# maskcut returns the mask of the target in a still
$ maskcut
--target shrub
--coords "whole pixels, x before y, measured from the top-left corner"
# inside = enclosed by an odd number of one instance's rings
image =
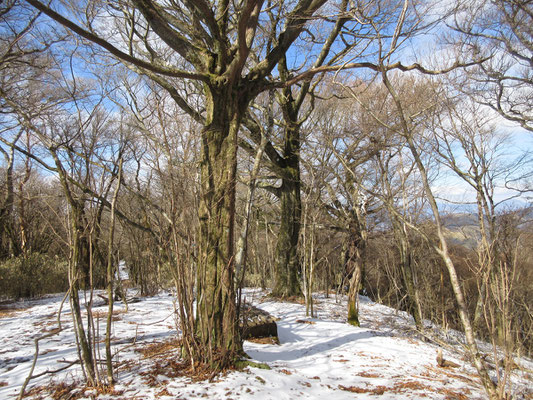
[[[35,297],[50,293],[65,292],[68,288],[68,266],[66,261],[56,257],[50,257],[46,254],[32,253],[27,255],[11,258],[0,263],[0,293],[3,298],[14,299],[26,297]]]

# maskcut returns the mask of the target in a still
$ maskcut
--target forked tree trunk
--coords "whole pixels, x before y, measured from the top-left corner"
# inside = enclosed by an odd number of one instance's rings
[[[81,279],[89,268],[89,245],[84,232],[85,231],[83,201],[75,198],[67,179],[66,173],[55,150],[49,148],[50,152],[56,165],[61,185],[66,198],[71,209],[70,221],[70,227],[72,236],[70,246],[69,278],[70,288],[70,302],[72,310],[75,334],[78,347],[78,351],[88,384],[93,386],[96,382],[96,372],[94,366],[94,360],[92,354],[91,345],[84,328],[79,296],[80,284]]]
[[[82,364],[85,370],[87,381],[89,385],[96,385],[96,374],[90,341],[88,338],[84,328],[79,295],[81,277],[86,269],[88,269],[88,262],[87,258],[89,254],[87,241],[83,237],[83,233],[84,227],[78,222],[83,219],[80,214],[81,212],[79,205],[72,205],[72,213],[71,220],[72,232],[70,277],[71,293],[71,304],[74,322],[75,333],[76,333]]]

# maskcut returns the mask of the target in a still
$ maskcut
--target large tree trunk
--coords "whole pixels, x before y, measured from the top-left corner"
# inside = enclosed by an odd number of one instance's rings
[[[237,135],[243,108],[241,96],[226,89],[214,94],[212,88],[206,98],[207,110],[206,124],[202,134],[201,184],[202,188],[199,210],[200,228],[200,250],[197,269],[197,298],[196,333],[198,344],[196,354],[191,355],[197,360],[209,363],[216,369],[231,363],[241,352],[242,346],[238,330],[236,306],[234,245],[235,192],[237,157]]]
[[[281,219],[276,248],[275,267],[275,284],[271,295],[282,298],[293,296],[298,296],[302,294],[298,278],[299,265],[298,254],[298,243],[300,232],[301,208],[299,155],[300,143],[298,126],[288,127],[286,131],[284,155],[285,164],[283,170],[282,184],[280,189],[281,213]]]

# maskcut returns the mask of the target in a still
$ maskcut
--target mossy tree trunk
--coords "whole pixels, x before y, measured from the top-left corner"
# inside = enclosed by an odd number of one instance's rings
[[[279,190],[281,207],[280,214],[280,226],[278,234],[275,257],[275,285],[271,295],[282,298],[293,296],[298,296],[302,294],[298,277],[299,268],[298,249],[298,243],[300,234],[301,216],[301,191],[299,151],[300,147],[300,130],[298,125],[286,128],[284,152],[285,164],[283,170],[282,184]]]
[[[91,31],[95,21],[85,20],[82,27],[38,0],[27,0],[27,2],[76,34],[104,49],[125,63],[132,70],[148,77],[168,92],[178,106],[204,127],[202,132],[201,183],[199,257],[197,261],[197,311],[195,331],[195,361],[207,361],[211,364],[220,364],[220,354],[226,360],[239,352],[241,346],[236,325],[236,312],[234,278],[234,230],[237,135],[242,118],[250,101],[263,91],[274,87],[289,86],[272,76],[272,71],[299,38],[307,23],[327,0],[304,0],[288,3],[286,7],[271,7],[263,1],[232,2],[228,1],[199,1],[163,4],[148,0],[135,0],[124,2],[125,19],[115,18],[122,35],[116,36],[127,40],[118,47]],[[194,97],[190,98],[177,88],[175,79],[186,79],[203,86],[202,94],[204,99],[196,108]],[[274,39],[272,48],[264,47],[255,39],[257,30],[268,38],[270,28]],[[147,37],[161,40],[166,46],[154,47]],[[275,20],[269,28],[264,22],[271,17]],[[130,49],[129,53],[122,52],[124,48]],[[141,13],[143,18],[132,17]],[[302,70],[298,79],[303,79]]]
[[[285,125],[284,146],[282,158],[270,145],[266,152],[272,162],[275,166],[274,171],[282,180],[281,186],[277,192],[281,203],[281,218],[276,249],[275,282],[272,295],[276,297],[298,296],[302,294],[298,276],[300,268],[298,257],[298,243],[300,234],[301,216],[301,194],[300,165],[301,129],[302,125],[308,118],[314,108],[314,99],[313,94],[320,80],[320,78],[313,83],[309,80],[304,81],[297,91],[290,87],[284,87],[278,97]],[[349,19],[339,17],[324,43],[313,65],[316,69],[327,62],[327,58],[333,45],[343,26]],[[284,80],[290,79],[290,71],[288,67],[286,54],[282,56],[278,65],[279,76]],[[343,0],[339,6],[341,10],[347,11],[349,1]],[[308,108],[306,112],[302,112],[305,103]],[[309,103],[305,102],[309,97]]]
[[[359,306],[358,295],[362,287],[364,276],[364,253],[366,249],[367,237],[366,228],[363,215],[360,209],[353,212],[353,218],[349,223],[349,241],[346,256],[345,266],[348,274],[351,275],[349,283],[348,296],[348,323],[355,326],[360,326],[359,313]]]
[[[279,158],[277,164],[282,182],[278,192],[280,200],[280,227],[276,246],[275,259],[275,281],[272,296],[281,298],[301,295],[302,293],[298,277],[300,267],[298,251],[298,244],[300,233],[302,206],[301,199],[300,152],[301,142],[300,137],[301,125],[305,118],[300,118],[300,110],[309,90],[309,83],[306,82],[295,97],[290,87],[284,88],[278,98],[285,124],[284,137],[283,156]],[[284,78],[288,77],[287,59],[283,57],[278,67],[280,75]]]
[[[200,251],[197,275],[197,309],[196,322],[197,354],[190,355],[195,359],[210,363],[217,368],[229,363],[242,352],[242,345],[239,335],[237,320],[235,281],[234,236],[235,195],[237,156],[237,136],[241,117],[247,106],[246,95],[230,87],[214,88],[206,88],[207,116],[202,136],[201,177],[202,194],[199,208],[200,230]]]

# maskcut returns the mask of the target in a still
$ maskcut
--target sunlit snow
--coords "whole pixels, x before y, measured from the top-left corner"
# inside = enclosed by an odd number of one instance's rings
[[[305,305],[272,301],[256,290],[246,290],[246,300],[278,317],[279,345],[244,342],[245,351],[253,360],[268,364],[271,370],[249,367],[243,371],[232,371],[211,381],[194,382],[171,371],[169,362],[178,358],[178,351],[172,349],[152,357],[146,357],[139,351],[151,344],[169,340],[177,335],[173,298],[168,292],[130,304],[127,314],[122,302],[116,305],[113,329],[115,364],[118,382],[112,394],[103,394],[94,389],[79,388],[72,392],[84,399],[189,399],[198,398],[221,399],[376,399],[482,399],[486,397],[473,369],[465,359],[457,340],[461,340],[461,335],[431,327],[430,340],[422,340],[422,336],[415,332],[411,318],[406,314],[361,298],[362,328],[356,328],[345,323],[345,299],[337,302],[334,295],[327,298],[322,294],[315,295],[317,318],[305,318]],[[16,399],[30,369],[35,350],[34,339],[57,327],[57,314],[62,297],[58,295],[38,300],[24,301],[2,306],[0,313],[0,399]],[[62,368],[77,358],[69,306],[67,301],[61,314],[64,331],[41,341],[35,375]],[[45,390],[61,382],[70,383],[82,381],[81,367],[77,364],[62,371],[32,379],[28,387],[30,398],[53,398]],[[512,388],[516,399],[531,399],[533,395],[533,361],[519,359],[520,370],[514,371]],[[457,369],[440,369],[436,363],[437,341],[444,347],[444,356],[460,365]],[[97,335],[104,336],[106,306],[93,306]],[[103,360],[105,352],[102,342],[96,356]]]

